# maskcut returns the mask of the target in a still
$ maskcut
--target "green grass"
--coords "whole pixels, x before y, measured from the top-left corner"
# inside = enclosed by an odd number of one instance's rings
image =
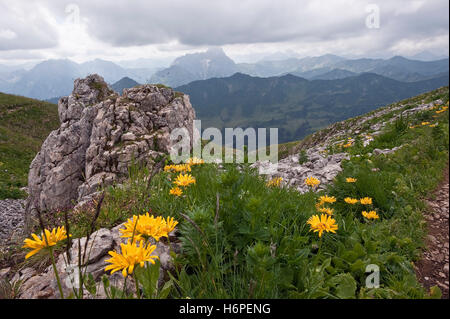
[[[440,124],[434,128],[425,126],[410,130],[404,123],[418,123],[435,114],[432,109],[388,125],[380,135],[366,148],[356,145],[348,149],[352,158],[343,163],[343,170],[326,190],[319,193],[300,194],[289,188],[267,187],[264,179],[246,165],[226,164],[223,170],[211,163],[193,167],[192,175],[196,177],[197,183],[187,188],[183,197],[177,198],[168,193],[175,175],[163,172],[155,176],[148,191],[144,177],[149,173],[146,169],[134,167],[130,171],[130,178],[125,184],[109,187],[97,224],[97,228],[116,226],[133,215],[149,211],[155,215],[172,216],[179,221],[179,238],[183,244],[183,252],[175,257],[177,272],[173,274],[176,286],[169,294],[170,298],[428,298],[439,297],[438,288],[432,293],[425,291],[416,278],[412,263],[420,258],[425,231],[423,198],[427,197],[440,181],[447,162],[449,142],[448,110],[435,118]],[[336,196],[337,202],[329,205],[334,208],[334,216],[339,226],[336,234],[326,233],[321,239],[310,230],[306,222],[316,212],[315,203],[321,194]],[[93,211],[72,216],[72,229],[75,237],[84,235],[91,220]],[[376,264],[380,269],[380,289],[366,288],[366,266]],[[371,197],[374,203],[369,206],[347,204],[342,200],[347,196],[356,198]],[[383,148],[404,145],[395,154],[368,156],[375,147]],[[374,209],[380,215],[380,220],[368,221],[363,218],[360,211]],[[345,177],[357,177],[357,183],[346,183]],[[186,214],[195,224],[188,222],[181,214]]]
[[[23,97],[0,93],[0,199],[9,198],[21,198],[25,195],[19,188],[26,186],[29,167],[35,155],[40,149],[42,143],[51,131],[59,126],[58,114],[56,105]]]
[[[194,166],[191,173],[196,179],[196,184],[186,188],[182,197],[175,197],[169,194],[175,174],[164,172],[155,175],[148,189],[146,178],[150,172],[145,168],[131,166],[129,179],[121,185],[107,187],[105,200],[96,223],[96,228],[116,226],[136,214],[147,212],[157,215],[174,217],[178,221],[179,239],[183,245],[181,253],[175,257],[176,270],[172,275],[176,286],[169,291],[168,298],[417,298],[439,298],[439,289],[434,289],[432,293],[424,289],[416,279],[413,263],[420,258],[426,229],[423,214],[425,207],[423,201],[439,183],[448,160],[449,140],[448,110],[434,117],[436,110],[428,110],[396,121],[386,126],[381,135],[365,148],[358,142],[347,150],[351,155],[350,160],[343,162],[343,170],[324,191],[301,194],[287,187],[266,187],[266,181],[246,164],[241,165],[227,164],[221,168],[214,164]],[[317,212],[315,205],[319,196],[324,194],[337,197],[337,202],[329,205],[334,209],[334,216],[339,226],[336,234],[326,233],[320,238],[310,230],[306,220]],[[94,215],[95,207],[76,214],[70,213],[70,227],[73,238],[85,236]],[[405,107],[412,107],[425,100],[448,99],[448,87],[405,101]],[[366,288],[366,266],[376,264],[380,270],[380,289]],[[371,206],[345,204],[344,197],[362,198],[367,196],[374,200]],[[374,148],[390,148],[403,145],[397,152],[387,155],[370,155]],[[361,210],[376,210],[381,219],[373,221],[364,220]],[[408,124],[418,124],[430,118],[439,123],[436,127],[421,126],[411,130]],[[356,177],[357,183],[346,183],[345,177]],[[355,119],[340,123],[342,127],[351,126]],[[62,223],[62,212],[54,220],[54,224]],[[182,216],[186,214],[192,223]]]

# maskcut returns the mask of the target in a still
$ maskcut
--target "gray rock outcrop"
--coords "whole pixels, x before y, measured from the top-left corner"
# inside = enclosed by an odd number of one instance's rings
[[[325,155],[325,147],[318,147],[309,148],[306,154],[308,161],[300,165],[298,155],[291,155],[281,160],[276,164],[266,161],[257,161],[251,166],[258,169],[261,174],[267,175],[268,180],[279,176],[283,178],[282,184],[296,189],[301,193],[305,193],[311,189],[305,183],[306,178],[311,177],[315,177],[321,182],[315,190],[324,189],[326,184],[331,183],[336,176],[342,171],[341,162],[345,159],[349,159],[348,153],[340,153]]]
[[[115,181],[119,181],[127,176],[129,166],[133,163],[141,163],[150,167],[163,155],[168,153],[171,146],[170,133],[173,129],[184,127],[188,130],[192,141],[192,125],[195,114],[187,96],[174,91],[170,88],[153,85],[144,85],[124,90],[122,97],[111,90],[99,75],[91,75],[83,79],[76,79],[72,95],[59,99],[58,110],[61,126],[50,134],[44,142],[40,151],[34,159],[31,165],[28,179],[29,193],[27,214],[34,208],[45,211],[71,208],[77,202],[96,192],[99,186],[110,184]]]

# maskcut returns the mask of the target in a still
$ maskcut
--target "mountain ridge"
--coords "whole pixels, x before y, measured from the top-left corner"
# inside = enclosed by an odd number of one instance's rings
[[[370,111],[379,106],[428,91],[448,84],[448,73],[439,77],[415,82],[403,82],[395,80],[372,73],[365,73],[343,79],[333,80],[309,80],[290,74],[279,77],[271,77],[267,78],[255,77],[240,73],[236,73],[230,77],[195,81],[175,89],[189,95],[198,117],[203,121],[203,127],[216,127],[222,130],[226,127],[279,127],[279,142],[285,142],[297,140],[311,133],[332,123]]]

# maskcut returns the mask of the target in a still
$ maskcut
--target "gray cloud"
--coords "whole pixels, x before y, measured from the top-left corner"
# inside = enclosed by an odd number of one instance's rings
[[[249,47],[272,45],[272,51],[289,48],[310,53],[371,54],[375,52],[406,51],[410,53],[432,47],[444,51],[437,54],[448,54],[449,2],[440,0],[366,0],[331,0],[327,1],[313,0],[224,0],[220,1],[202,0],[94,0],[78,0],[65,2],[58,0],[42,0],[31,6],[29,1],[21,0],[5,3],[0,0],[0,50],[50,48],[59,44],[59,51],[50,51],[53,57],[74,50],[61,44],[65,37],[58,39],[59,24],[68,19],[67,6],[72,3],[79,8],[80,20],[92,38],[96,40],[94,51],[105,51],[104,55],[121,55],[115,49],[153,45],[157,50],[168,52],[210,46]],[[370,2],[380,6],[380,29],[369,29],[364,25],[368,14],[365,9]],[[32,15],[41,9],[48,11],[57,23],[51,23],[43,17]]]
[[[10,1],[0,1],[0,51],[5,50],[24,50],[50,48],[55,47],[58,43],[57,34],[52,26],[48,22],[40,10],[36,3],[29,1],[25,3],[18,3]]]
[[[367,15],[365,8],[369,2],[359,1],[313,1],[281,0],[277,1],[257,0],[221,1],[189,0],[117,1],[92,1],[82,0],[75,3],[79,5],[81,16],[87,18],[89,31],[94,36],[100,40],[116,46],[129,46],[165,43],[169,41],[177,41],[184,45],[192,46],[241,44],[246,43],[271,43],[295,41],[315,42],[344,37],[350,38],[359,37],[374,31],[366,28],[364,23]],[[392,1],[374,1],[380,7],[381,19],[381,27],[377,32],[382,34],[384,38],[382,45],[392,45],[395,41],[406,38],[415,39],[422,36],[448,34],[448,1],[433,0],[423,1],[412,1],[408,0]],[[56,10],[63,12],[61,5],[57,5]]]

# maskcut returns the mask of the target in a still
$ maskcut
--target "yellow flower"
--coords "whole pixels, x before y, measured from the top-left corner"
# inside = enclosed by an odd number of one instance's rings
[[[322,207],[318,209],[319,212],[329,214],[327,215],[332,215],[334,211],[334,209],[326,207]]]
[[[320,202],[325,203],[332,203],[336,202],[336,198],[334,196],[330,196],[324,195],[325,196],[320,196],[319,198]]]
[[[147,213],[139,216],[139,218],[135,215],[127,221],[123,226],[126,228],[118,230],[122,233],[122,238],[133,238],[137,240],[145,240],[151,237],[158,241],[162,237],[168,237],[168,233],[173,230],[173,227],[178,223],[168,218],[165,220],[160,216],[157,217],[151,216]]]
[[[191,158],[186,162],[190,165],[197,165],[204,164],[204,160],[202,159],[200,159],[196,157],[193,157]]]
[[[354,205],[355,204],[358,202],[358,199],[350,198],[351,197],[346,197],[344,200],[346,203]]]
[[[128,274],[132,274],[135,266],[138,265],[144,268],[145,262],[149,262],[155,265],[155,259],[159,259],[159,257],[155,255],[151,255],[156,248],[156,245],[145,245],[143,241],[131,243],[129,240],[126,244],[121,243],[121,254],[114,251],[107,252],[112,257],[105,261],[106,262],[111,263],[111,265],[106,266],[105,271],[112,270],[111,273],[112,274],[117,271],[122,270],[122,275],[126,278]]]
[[[168,171],[183,172],[191,172],[191,166],[188,164],[178,164],[176,165],[167,165],[164,167],[164,171]]]
[[[368,197],[365,197],[360,199],[360,203],[364,205],[371,205],[372,203],[372,198]]]
[[[163,226],[163,230],[168,234],[173,231],[178,223],[179,222],[175,221],[173,217],[167,217],[165,221],[165,225]]]
[[[441,110],[436,111],[434,112],[438,114],[444,112],[448,109],[448,106],[443,106]]]
[[[34,249],[26,255],[24,259],[27,259],[35,254],[44,248],[49,247],[55,246],[58,242],[63,240],[67,238],[67,234],[64,226],[56,228],[53,228],[51,232],[45,228],[44,233],[41,233],[40,238],[34,233],[30,235],[34,238],[29,240],[28,238],[24,240],[24,246],[21,248],[29,248]],[[45,232],[45,237],[43,236]]]
[[[177,177],[175,181],[175,184],[179,186],[187,186],[191,184],[195,184],[196,182],[196,181],[195,177],[191,177],[193,176],[189,174],[184,174],[184,176],[181,172]]]
[[[430,124],[429,127],[436,127],[438,125],[436,124]]]
[[[379,219],[379,217],[377,213],[375,212],[377,211],[372,211],[366,212],[368,211],[362,211],[362,214],[365,218],[370,219]]]
[[[428,125],[431,123],[429,122],[422,122],[421,125],[424,126],[424,125]]]
[[[354,183],[358,180],[356,179],[351,177],[347,177],[349,178],[346,178],[346,182],[349,183]]]
[[[308,177],[307,179],[306,177],[305,184],[311,187],[315,187],[320,184],[320,182],[317,178],[313,177]]]
[[[169,192],[171,195],[178,196],[178,197],[182,195],[183,191],[178,187],[173,187]]]
[[[283,179],[282,177],[277,177],[279,178],[274,178],[271,180],[267,182],[266,186],[271,187],[271,186],[276,187],[280,186]]]
[[[179,164],[175,166],[175,171],[178,172],[191,172],[191,165],[187,164]]]
[[[352,142],[350,141],[342,146],[345,148],[347,148],[352,146]]]
[[[165,165],[164,170],[165,172],[170,171],[174,169],[174,165]]]
[[[318,215],[314,215],[308,219],[307,223],[309,224],[311,228],[310,231],[319,232],[319,237],[321,237],[324,231],[329,232],[336,233],[337,228],[338,230],[338,226],[336,223],[335,219],[334,219],[330,216],[324,215],[326,214],[321,214],[320,219]]]

